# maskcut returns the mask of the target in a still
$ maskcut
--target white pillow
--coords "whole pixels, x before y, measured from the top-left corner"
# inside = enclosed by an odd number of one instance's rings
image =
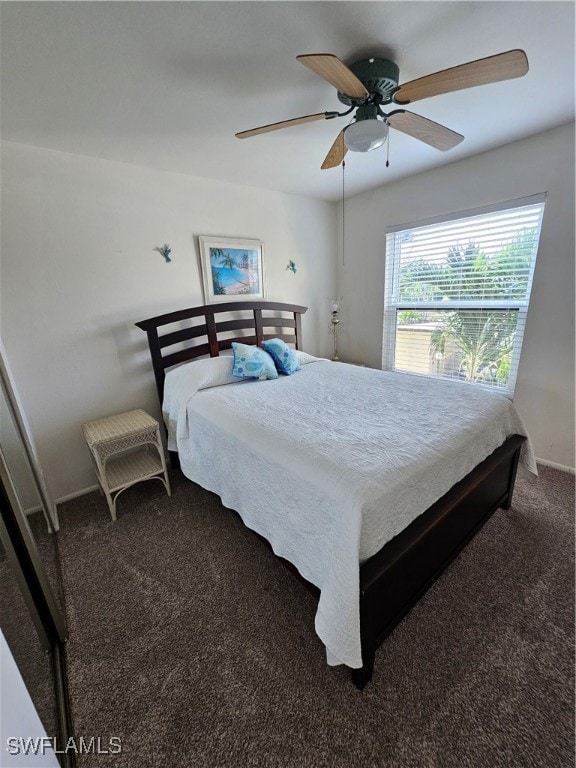
[[[173,451],[177,450],[177,436],[184,437],[188,430],[186,407],[189,400],[200,390],[239,382],[232,373],[234,359],[230,356],[218,357],[195,360],[168,371],[165,377],[162,410],[164,420],[168,430],[168,449]]]
[[[324,360],[324,358],[319,358],[311,355],[301,350],[293,350],[298,358],[300,365],[302,365],[317,361]]]
[[[238,380],[232,376],[233,360],[230,356],[221,356],[219,357],[198,359],[177,367],[167,372],[165,379],[165,388],[179,388],[184,387],[192,391],[233,383]]]

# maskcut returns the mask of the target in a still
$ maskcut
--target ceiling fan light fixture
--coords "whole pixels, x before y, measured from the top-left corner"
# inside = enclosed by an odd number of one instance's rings
[[[358,120],[347,127],[344,133],[344,142],[348,150],[359,152],[368,152],[381,146],[386,142],[388,135],[388,124],[383,120],[376,118]]]

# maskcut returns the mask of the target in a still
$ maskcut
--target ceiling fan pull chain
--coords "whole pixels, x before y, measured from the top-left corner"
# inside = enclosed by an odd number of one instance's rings
[[[342,265],[345,266],[345,161],[343,158],[342,163]]]
[[[387,149],[386,164],[386,168],[388,168],[390,164],[389,162],[389,158],[390,140],[390,134],[388,134]]]

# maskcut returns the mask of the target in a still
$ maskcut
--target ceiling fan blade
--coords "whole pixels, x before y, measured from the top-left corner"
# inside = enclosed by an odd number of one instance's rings
[[[344,131],[342,130],[338,135],[330,149],[324,161],[321,166],[322,170],[337,167],[342,163],[347,152],[347,148],[344,142]]]
[[[453,67],[409,82],[400,86],[393,96],[394,102],[398,104],[407,104],[421,99],[472,87],[524,76],[528,71],[529,67],[527,57],[524,51],[517,49],[506,52]]]
[[[297,60],[331,84],[340,92],[348,96],[356,98],[362,98],[369,95],[367,90],[363,84],[349,68],[333,54],[307,54],[296,56]]]
[[[247,130],[235,134],[237,138],[245,138],[276,130],[313,121],[328,119],[337,115],[339,113],[331,112],[321,112],[274,123]]]
[[[388,115],[387,120],[390,126],[431,146],[442,151],[446,151],[452,148],[461,142],[465,137],[429,119],[413,113],[403,110],[399,110]]]

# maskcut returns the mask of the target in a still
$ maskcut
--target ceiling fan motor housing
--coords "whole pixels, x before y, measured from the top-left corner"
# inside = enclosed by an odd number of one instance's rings
[[[348,67],[364,85],[371,97],[376,96],[377,103],[386,104],[391,102],[393,92],[397,89],[399,80],[399,68],[395,63],[389,60],[380,58],[370,58],[353,63]],[[365,98],[355,98],[338,91],[338,100],[347,105],[357,106],[365,102]]]
[[[378,119],[378,106],[371,104],[365,104],[358,107],[354,118],[357,123],[364,120],[371,120]]]

